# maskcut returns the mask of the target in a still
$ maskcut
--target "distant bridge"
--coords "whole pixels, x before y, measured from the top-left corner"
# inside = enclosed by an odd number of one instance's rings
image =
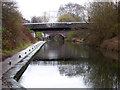
[[[33,30],[36,31],[50,30],[52,29],[53,30],[58,30],[62,29],[60,30],[65,29],[63,30],[67,29],[66,30],[73,28],[71,27],[76,25],[79,26],[80,29],[87,29],[88,28],[88,24],[90,23],[82,22],[57,22],[51,23],[53,22],[48,22],[46,23],[24,23],[24,26],[28,27]]]
[[[76,29],[81,30],[87,30],[88,28],[89,23],[83,22],[53,22],[55,23],[49,22],[45,22],[47,23],[24,23],[24,27],[25,26],[36,32],[38,31],[41,32],[51,35],[52,34],[61,34],[62,36],[66,36],[72,28],[76,28],[74,29],[78,30]]]

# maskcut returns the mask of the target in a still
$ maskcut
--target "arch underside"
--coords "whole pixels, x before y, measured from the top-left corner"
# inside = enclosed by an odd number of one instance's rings
[[[65,38],[70,31],[65,31],[67,30],[63,31],[54,31],[48,30],[50,31],[40,31],[44,33],[44,34],[53,35],[60,35],[64,37]]]

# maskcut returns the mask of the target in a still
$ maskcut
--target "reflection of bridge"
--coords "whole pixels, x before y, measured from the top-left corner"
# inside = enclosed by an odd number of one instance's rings
[[[73,28],[77,27],[78,30],[84,30],[88,29],[88,23],[84,22],[56,22],[52,23],[48,22],[46,23],[24,23],[24,27],[25,26],[36,32],[37,31],[45,33],[50,35],[53,34],[61,34],[62,36],[66,36],[69,32],[71,29],[71,28],[75,27]]]

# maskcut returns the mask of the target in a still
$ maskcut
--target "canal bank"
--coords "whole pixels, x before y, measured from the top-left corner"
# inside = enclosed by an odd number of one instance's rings
[[[7,59],[3,62],[2,63],[2,76],[0,78],[2,78],[2,88],[24,88],[20,85],[19,85],[17,81],[25,70],[29,64],[31,59],[38,50],[44,45],[45,41],[40,41],[32,45],[24,50],[20,52],[19,52],[13,56]]]

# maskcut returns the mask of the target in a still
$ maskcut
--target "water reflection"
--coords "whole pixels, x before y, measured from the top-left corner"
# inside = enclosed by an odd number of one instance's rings
[[[101,49],[100,50],[104,56],[118,61],[120,62],[118,52],[114,52]]]
[[[41,50],[35,55],[34,60],[57,60],[61,59],[60,60],[67,59],[71,60],[69,59],[78,59],[78,57],[85,58],[89,58],[88,55],[88,50],[85,51],[84,49],[85,49],[88,47],[84,48],[84,46],[79,46],[81,47],[77,46],[73,46],[72,44],[72,48],[68,43],[58,42],[50,42],[52,41],[49,42],[43,46]],[[80,53],[78,49],[82,50],[81,51]]]
[[[112,58],[108,58],[103,56],[103,54],[95,49],[79,44],[65,43],[61,44],[60,42],[59,44],[55,42],[51,43],[52,42],[49,42],[43,46],[41,50],[37,53],[33,59],[33,60],[23,75],[19,81],[22,85],[28,88],[32,87],[33,88],[37,87],[42,88],[86,88],[117,88],[118,86],[120,76],[118,74],[118,70],[120,69],[119,62],[114,61]],[[57,60],[61,58],[63,58],[61,60],[57,61]],[[66,58],[68,58],[71,60],[66,60]],[[55,61],[50,61],[54,59]],[[50,52],[52,52],[51,56],[50,53]],[[31,86],[30,83],[30,82],[32,82]],[[40,82],[39,83],[39,84],[36,83]],[[48,61],[43,61],[46,60]]]

